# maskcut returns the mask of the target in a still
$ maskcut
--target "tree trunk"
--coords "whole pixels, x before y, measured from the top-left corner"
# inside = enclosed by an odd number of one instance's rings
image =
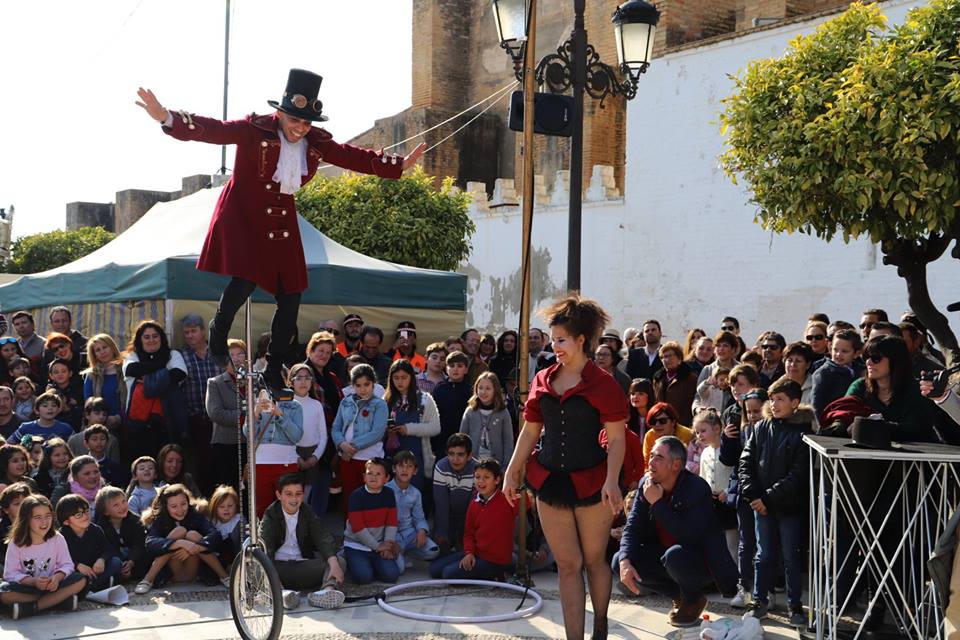
[[[960,360],[960,346],[947,318],[935,305],[930,296],[927,279],[927,265],[941,256],[952,241],[952,237],[933,235],[919,242],[899,240],[883,242],[884,263],[898,266],[898,273],[906,282],[910,307],[940,346],[944,353],[948,367]]]

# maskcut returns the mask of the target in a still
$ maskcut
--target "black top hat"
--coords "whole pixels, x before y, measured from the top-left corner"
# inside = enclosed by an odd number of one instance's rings
[[[289,73],[286,87],[281,103],[268,99],[268,104],[272,107],[295,117],[306,120],[323,122],[329,119],[322,114],[323,103],[317,99],[322,80],[321,76],[303,69],[291,69]]]
[[[849,446],[867,449],[879,449],[888,450],[893,448],[891,444],[895,424],[882,420],[872,419],[868,417],[859,416],[854,419],[851,429],[851,437],[853,441]]]

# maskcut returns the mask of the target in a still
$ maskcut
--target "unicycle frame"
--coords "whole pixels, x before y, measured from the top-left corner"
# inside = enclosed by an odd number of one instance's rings
[[[245,385],[246,402],[247,408],[245,425],[247,430],[247,448],[248,488],[247,492],[249,515],[249,533],[250,543],[254,546],[260,546],[256,505],[256,440],[257,420],[253,418],[255,414],[254,393],[254,380],[258,375],[253,369],[252,332],[252,303],[249,296],[245,303],[245,311],[246,365],[244,369],[238,372],[238,380],[242,374]]]

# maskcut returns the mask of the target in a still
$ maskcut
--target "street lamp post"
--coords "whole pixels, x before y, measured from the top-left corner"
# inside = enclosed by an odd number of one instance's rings
[[[574,104],[571,143],[567,281],[567,289],[580,290],[583,134],[583,92],[603,103],[607,96],[624,96],[628,101],[636,96],[639,77],[649,67],[659,11],[645,0],[630,0],[620,5],[612,16],[618,53],[618,68],[624,79],[620,79],[615,69],[602,61],[593,46],[588,43],[584,20],[585,0],[573,0],[575,16],[572,34],[557,50],[541,59],[535,69],[537,85],[545,86],[553,93],[564,93],[572,89]],[[516,79],[523,81],[523,62],[526,51],[528,6],[526,0],[492,0],[500,46],[512,57]]]

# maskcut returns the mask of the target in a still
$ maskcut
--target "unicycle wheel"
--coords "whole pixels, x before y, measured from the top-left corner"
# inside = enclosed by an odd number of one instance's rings
[[[276,640],[280,635],[283,618],[283,609],[281,585],[277,571],[262,549],[252,546],[245,546],[233,563],[230,576],[230,600],[231,610],[239,635],[245,640]]]

